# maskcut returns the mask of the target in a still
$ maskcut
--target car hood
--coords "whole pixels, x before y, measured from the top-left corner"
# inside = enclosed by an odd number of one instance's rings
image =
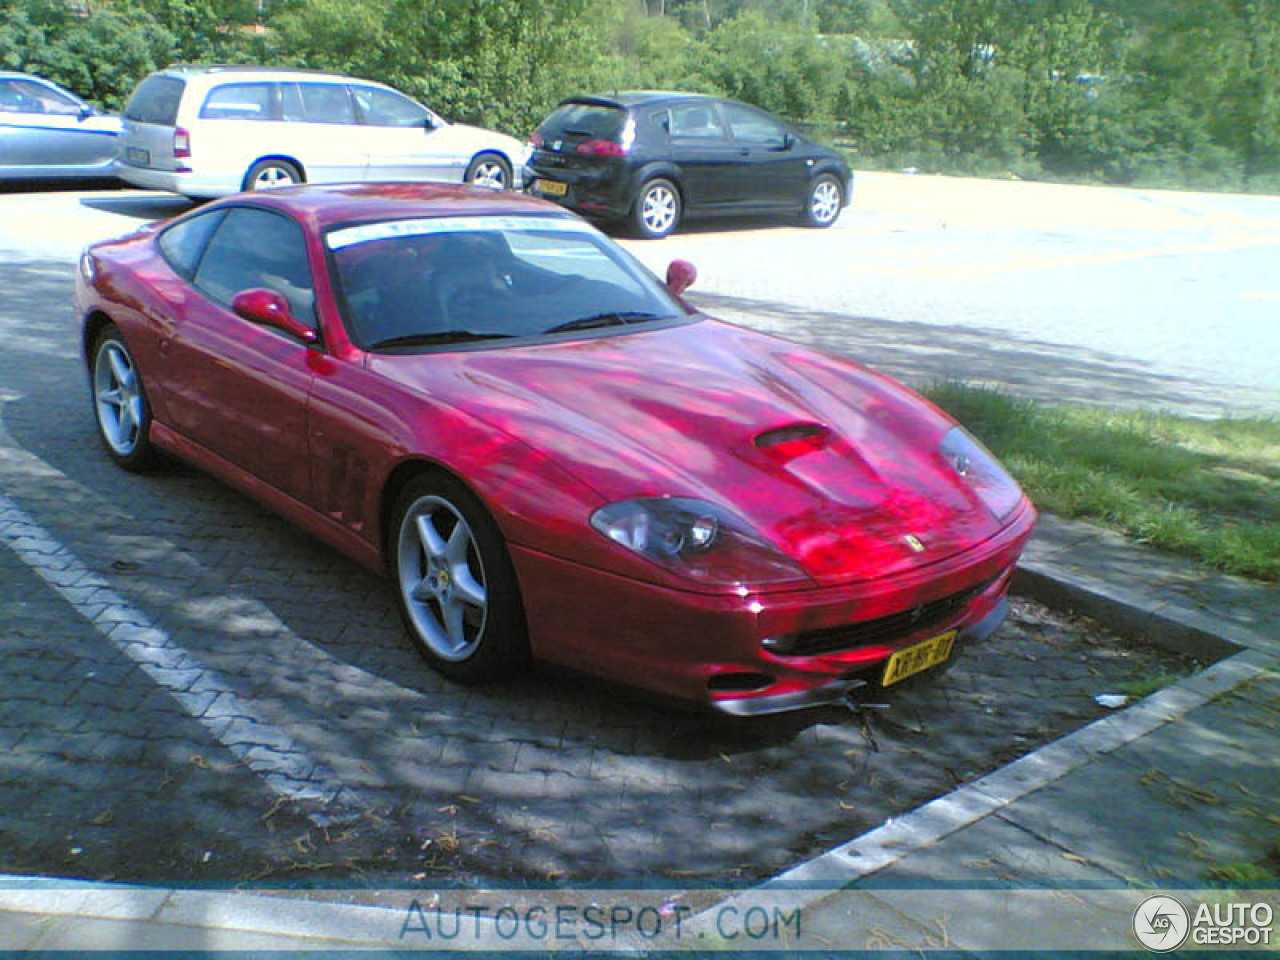
[[[945,558],[993,536],[1002,525],[938,454],[938,443],[953,423],[911,391],[858,365],[775,338],[708,320],[670,328],[531,346],[374,358],[379,370],[515,436],[595,490],[603,503],[639,497],[678,496],[710,500],[736,513],[822,584],[884,576]]]

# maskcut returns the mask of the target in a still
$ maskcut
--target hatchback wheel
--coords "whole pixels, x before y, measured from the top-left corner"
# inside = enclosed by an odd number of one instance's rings
[[[304,179],[298,168],[288,161],[272,159],[258,161],[250,168],[243,181],[243,190],[248,191],[288,186],[303,183]]]
[[[513,180],[510,166],[504,158],[494,152],[486,152],[477,155],[471,162],[466,172],[465,181],[471,185],[499,190],[511,188]]]
[[[156,455],[149,438],[151,414],[137,365],[119,330],[113,325],[108,325],[97,338],[92,352],[91,377],[95,413],[101,439],[113,460],[124,469],[139,472],[155,465]]]
[[[843,191],[837,178],[830,174],[822,174],[811,184],[806,201],[804,219],[807,225],[820,228],[829,227],[836,221],[842,207]]]
[[[654,179],[644,184],[639,193],[633,206],[631,216],[632,225],[641,237],[654,239],[664,237],[671,233],[678,225],[682,212],[682,204],[679,192],[673,183],[665,179]]]
[[[517,581],[500,532],[481,504],[458,482],[445,475],[427,474],[412,481],[399,498],[390,542],[393,572],[401,614],[412,640],[431,665],[443,674],[462,681],[478,681],[504,674],[526,658],[527,643],[524,619]]]

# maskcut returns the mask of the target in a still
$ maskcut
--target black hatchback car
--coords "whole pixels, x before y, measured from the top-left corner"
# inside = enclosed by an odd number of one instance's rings
[[[628,220],[639,236],[657,238],[672,232],[684,216],[703,215],[788,213],[815,227],[830,227],[850,200],[853,176],[845,159],[835,151],[804,138],[778,118],[746,104],[699,94],[659,92],[631,92],[608,96],[579,96],[563,101],[532,136],[527,190],[596,220]]]

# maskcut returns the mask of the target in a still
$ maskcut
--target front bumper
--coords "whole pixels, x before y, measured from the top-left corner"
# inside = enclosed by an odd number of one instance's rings
[[[707,703],[728,714],[743,715],[777,712],[837,701],[876,672],[898,649],[953,629],[958,631],[958,646],[990,634],[1003,618],[1005,597],[1016,562],[1035,522],[1035,510],[1026,501],[1008,525],[991,539],[962,553],[894,577],[830,587],[766,592],[743,588],[730,594],[700,594],[621,577],[513,545],[511,552],[522,589],[533,652],[538,658],[665,694]],[[774,652],[763,641],[792,634],[821,635],[874,622],[899,624],[865,641],[819,645],[815,653],[793,654]],[[913,613],[927,609],[945,612],[913,623]],[[964,602],[950,607],[947,599],[962,596]]]

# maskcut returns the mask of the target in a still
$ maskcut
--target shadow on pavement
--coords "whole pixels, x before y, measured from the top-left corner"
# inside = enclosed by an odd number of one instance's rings
[[[109,213],[132,217],[146,221],[152,221],[174,217],[192,208],[197,203],[187,198],[173,194],[158,193],[150,195],[136,195],[116,197],[98,197],[84,198],[80,201],[82,205]]]
[[[75,178],[58,179],[52,178],[38,178],[18,180],[0,179],[0,195],[14,193],[70,192],[88,190],[124,189],[127,185],[113,177],[79,179]]]
[[[1221,416],[1221,406],[1214,401],[1227,387],[1160,375],[1101,350],[1090,350],[1011,337],[1008,333],[964,327],[955,328],[799,308],[779,303],[697,292],[689,298],[712,316],[850,357],[917,388],[952,379],[1003,387],[1022,396],[1047,402],[1083,400],[1105,405],[1175,408],[1194,415]]]

